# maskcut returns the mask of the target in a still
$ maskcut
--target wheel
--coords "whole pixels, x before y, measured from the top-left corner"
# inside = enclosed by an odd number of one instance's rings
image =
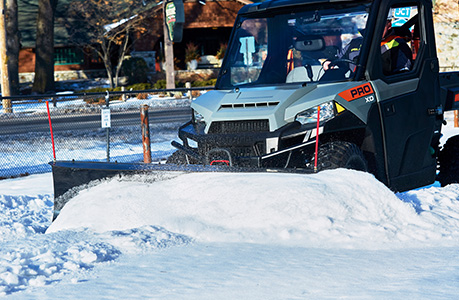
[[[367,172],[368,170],[368,165],[363,153],[358,146],[354,144],[349,142],[337,141],[326,143],[320,146],[318,151],[317,160],[317,167],[318,171],[331,169],[342,168],[357,170]]]
[[[197,161],[184,153],[185,152],[179,151],[177,151],[167,158],[166,163],[171,164],[182,165],[193,164],[197,164]]]
[[[459,134],[458,136],[454,136],[448,139],[439,154],[438,159],[440,167],[439,169],[440,171],[438,175],[437,179],[440,183],[442,187],[452,183],[459,183],[459,155],[458,157],[459,149]]]
[[[344,64],[348,65],[351,64],[355,64],[357,63],[353,60],[345,58],[337,58],[335,59],[328,59],[322,63],[322,67],[326,62],[330,62],[330,67],[343,65]]]

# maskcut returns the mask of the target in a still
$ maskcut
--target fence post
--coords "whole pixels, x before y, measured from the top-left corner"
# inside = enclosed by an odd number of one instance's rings
[[[127,99],[127,97],[126,93],[123,93],[122,96],[122,100],[124,103]],[[126,90],[124,86],[122,86],[121,89],[122,92],[125,92]]]
[[[12,104],[12,100],[10,99],[3,99],[2,97],[2,101],[3,111],[5,113],[12,113],[13,111]]]
[[[193,97],[193,95],[192,97],[191,82],[186,82],[185,85],[186,89],[188,89],[188,97],[191,101]]]
[[[151,163],[151,153],[150,134],[149,123],[148,110],[149,106],[145,104],[144,104],[142,105],[141,106],[141,123],[142,139],[143,147],[144,163]]]

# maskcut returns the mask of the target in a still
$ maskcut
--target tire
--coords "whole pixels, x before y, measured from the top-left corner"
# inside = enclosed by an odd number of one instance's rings
[[[440,172],[439,173],[437,179],[440,183],[442,187],[452,183],[459,183],[459,134],[458,136],[454,136],[448,139],[440,152],[438,157],[439,167]]]
[[[193,164],[197,164],[197,161],[189,156],[187,156],[184,152],[180,151],[177,151],[167,158],[166,163],[170,164],[183,165]]]
[[[358,146],[352,143],[348,142],[338,141],[326,143],[319,147],[317,159],[317,167],[318,171],[341,168],[351,169],[361,171],[368,172],[368,164],[362,152]]]

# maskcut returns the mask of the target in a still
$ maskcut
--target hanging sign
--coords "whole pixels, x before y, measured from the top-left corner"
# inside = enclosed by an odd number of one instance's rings
[[[172,42],[181,42],[182,38],[183,30],[183,25],[185,21],[184,12],[184,6],[182,0],[170,0],[165,2],[164,7],[164,18],[168,32],[169,38]]]
[[[110,128],[111,126],[110,108],[102,108],[101,111],[101,127],[104,128]]]

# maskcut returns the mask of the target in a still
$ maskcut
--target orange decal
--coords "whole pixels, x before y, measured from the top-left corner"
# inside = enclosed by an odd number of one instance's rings
[[[374,92],[370,83],[366,83],[366,84],[361,85],[348,90],[342,92],[338,94],[338,95],[344,99],[349,102],[354,100],[374,93]]]

